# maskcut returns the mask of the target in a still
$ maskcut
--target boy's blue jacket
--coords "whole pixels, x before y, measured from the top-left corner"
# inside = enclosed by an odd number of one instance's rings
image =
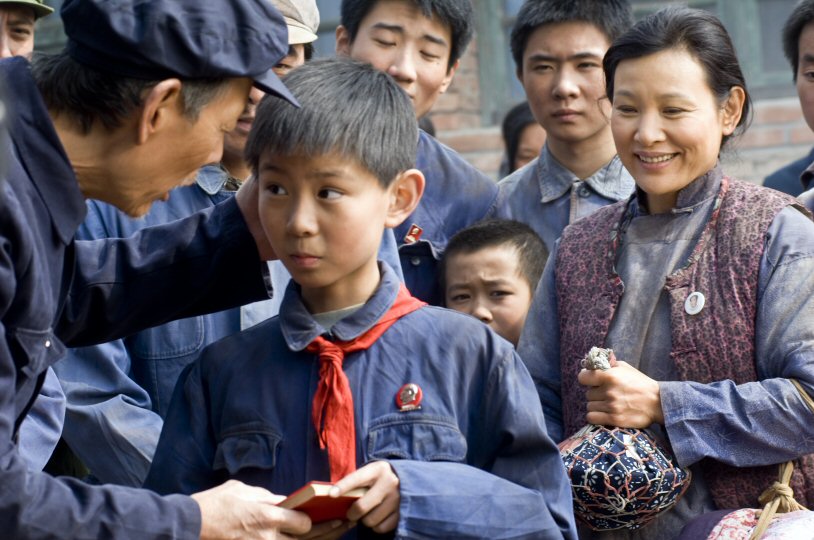
[[[398,320],[370,349],[347,356],[344,365],[354,397],[358,466],[373,460],[388,460],[399,477],[401,500],[396,538],[576,538],[570,491],[558,450],[546,433],[542,412],[533,382],[511,345],[474,318],[441,308],[424,307]],[[287,290],[279,316],[209,346],[180,378],[145,486],[163,493],[200,491],[230,478],[265,487],[278,494],[290,494],[308,481],[330,479],[327,453],[319,448],[311,418],[311,404],[318,380],[319,358],[303,350],[316,336],[326,333],[305,309],[295,283]],[[339,340],[350,340],[370,328],[393,304],[400,284],[397,276],[385,263],[381,284],[363,308],[334,325],[329,334]],[[420,410],[400,411],[395,397],[405,383],[416,383],[424,393]]]
[[[175,321],[133,334],[122,340],[69,350],[65,359],[54,367],[64,389],[68,401],[63,436],[74,452],[100,482],[141,486],[147,473],[177,379],[183,368],[197,358],[205,346],[250,325],[244,322],[245,311],[254,305]],[[206,166],[199,171],[196,184],[173,189],[167,202],[157,202],[143,218],[130,218],[111,205],[97,201],[88,201],[88,216],[77,233],[77,238],[87,240],[130,236],[144,228],[177,220],[230,199],[235,192],[222,189],[229,175],[220,166]],[[265,317],[276,313],[289,277],[283,266],[277,261],[272,265],[271,278],[278,295],[259,311]],[[398,254],[392,231],[385,229],[379,256],[391,264],[398,264]],[[215,286],[228,291],[233,285],[230,277]]]

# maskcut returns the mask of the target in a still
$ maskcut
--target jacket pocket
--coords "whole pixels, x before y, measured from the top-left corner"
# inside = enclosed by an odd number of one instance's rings
[[[274,468],[276,464],[277,454],[282,438],[277,432],[268,427],[255,426],[242,426],[226,432],[218,445],[214,456],[213,465],[213,470],[225,469],[231,476],[235,476],[239,470],[249,468],[256,468],[269,470]]]
[[[65,352],[65,346],[53,334],[52,329],[42,330],[32,330],[17,328],[9,331],[9,336],[12,349],[12,355],[20,371],[28,378],[35,378],[62,357]]]
[[[148,360],[165,360],[189,355],[200,351],[204,346],[204,321],[202,316],[198,316],[169,322],[157,327],[148,329],[137,333],[128,339],[136,356]]]
[[[457,425],[449,418],[431,415],[408,413],[396,413],[374,420],[369,427],[367,439],[367,451],[369,459],[407,459],[423,461],[441,461],[464,462],[467,454],[467,442]]]

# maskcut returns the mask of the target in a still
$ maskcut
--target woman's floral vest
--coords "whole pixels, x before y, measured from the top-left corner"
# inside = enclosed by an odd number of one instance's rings
[[[783,208],[796,204],[795,199],[778,192],[724,177],[722,184],[722,194],[686,266],[667,277],[664,291],[670,297],[672,338],[671,356],[681,380],[706,383],[728,379],[740,384],[757,380],[754,346],[758,274],[767,230],[775,217]],[[561,390],[565,436],[584,426],[586,405],[585,390],[577,381],[581,360],[593,346],[607,347],[605,340],[625,285],[614,268],[620,229],[628,201],[604,207],[566,229],[561,239],[556,264],[556,282],[561,340]],[[777,478],[777,466],[735,468],[708,458],[701,461],[702,470],[718,509],[757,507],[759,494]],[[796,461],[792,484],[796,499],[803,504],[814,503],[814,455],[807,455]],[[686,296],[695,291],[701,292],[706,300],[704,309],[696,315],[686,314],[684,307]]]

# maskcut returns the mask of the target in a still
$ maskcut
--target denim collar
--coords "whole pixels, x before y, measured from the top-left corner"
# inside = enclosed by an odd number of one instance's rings
[[[534,167],[541,194],[541,203],[548,203],[561,197],[569,191],[574,183],[580,180],[576,175],[561,164],[553,157],[546,143],[543,148],[539,157]],[[595,173],[584,180],[595,192],[607,199],[619,201],[629,198],[634,181],[622,164],[618,156],[614,155],[612,159]]]
[[[679,191],[675,206],[671,209],[671,213],[675,214],[682,213],[690,213],[698,206],[704,203],[717,195],[720,189],[723,172],[719,163],[714,168],[694,180],[689,184]],[[637,208],[637,215],[643,215],[648,213],[642,202],[646,200],[644,192],[640,190],[637,185],[635,197],[638,203]]]
[[[64,245],[69,243],[84,220],[87,213],[85,200],[72,166],[59,138],[41,95],[31,75],[29,63],[24,58],[16,57],[0,61],[0,79],[6,86],[6,103],[11,105],[8,129],[13,150],[41,198],[49,214],[56,233]],[[0,153],[6,152],[6,148],[0,148]]]
[[[379,261],[381,280],[373,294],[360,309],[337,323],[330,329],[325,329],[317,323],[302,302],[301,289],[293,280],[289,283],[280,307],[280,324],[282,333],[288,347],[294,351],[302,351],[318,336],[328,334],[331,339],[342,341],[352,340],[368,330],[383,317],[393,304],[398,294],[401,282],[395,272],[386,263]]]
[[[220,163],[206,165],[199,169],[196,179],[196,184],[210,196],[215,195],[222,190],[229,176],[228,172]]]

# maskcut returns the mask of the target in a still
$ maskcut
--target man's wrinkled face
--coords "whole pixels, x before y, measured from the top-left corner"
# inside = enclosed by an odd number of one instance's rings
[[[15,56],[22,56],[30,59],[34,45],[34,27],[36,18],[33,9],[24,5],[6,4],[0,4],[0,58],[9,58]]]

